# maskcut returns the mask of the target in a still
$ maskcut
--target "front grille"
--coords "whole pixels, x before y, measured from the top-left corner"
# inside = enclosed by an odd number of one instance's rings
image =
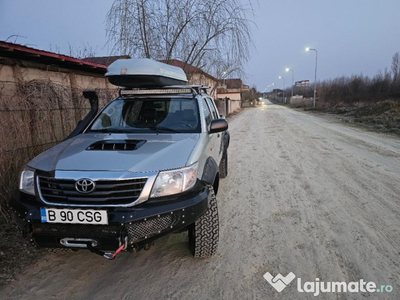
[[[146,182],[147,178],[143,178],[124,180],[107,180],[95,181],[95,188],[93,192],[87,193],[78,192],[75,187],[76,181],[51,178],[47,177],[39,177],[39,188],[42,196],[45,201],[50,203],[65,204],[69,204],[104,205],[109,205],[128,204],[133,202],[138,199]]]
[[[127,232],[130,242],[136,242],[142,240],[140,239],[148,238],[152,236],[160,233],[166,230],[173,228],[179,221],[179,216],[175,214],[170,214],[162,216],[137,222],[132,224],[126,225]]]
[[[33,234],[57,237],[85,238],[97,238],[116,237],[120,237],[120,227],[112,225],[103,225],[99,226],[87,225],[65,224],[43,224],[39,223],[33,225]]]

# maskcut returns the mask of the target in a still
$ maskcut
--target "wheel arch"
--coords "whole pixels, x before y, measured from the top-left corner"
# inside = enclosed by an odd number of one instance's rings
[[[217,194],[219,185],[219,169],[218,165],[215,160],[211,157],[208,157],[205,163],[202,176],[201,179],[202,181],[213,186],[215,193],[216,194]]]

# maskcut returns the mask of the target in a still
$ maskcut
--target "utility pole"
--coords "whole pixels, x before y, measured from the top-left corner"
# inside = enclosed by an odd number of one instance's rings
[[[293,69],[287,68],[286,67],[286,72],[287,72],[291,71],[292,73],[292,85],[291,92],[292,92],[291,96],[293,97],[293,93],[294,81],[294,73]]]
[[[318,58],[317,60],[318,53],[316,49],[311,48],[307,47],[306,50],[307,51],[311,51],[309,50],[315,51],[316,55],[315,66],[315,71],[314,88],[314,93],[313,104],[313,108],[315,108],[316,102],[316,85],[317,81],[316,83],[317,77],[317,66]]]

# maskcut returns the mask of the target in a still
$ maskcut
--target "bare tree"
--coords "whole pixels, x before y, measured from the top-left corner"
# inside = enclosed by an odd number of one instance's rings
[[[70,43],[69,46],[69,50],[68,54],[69,56],[81,59],[83,58],[92,57],[96,56],[97,48],[98,47],[94,48],[88,44],[83,43],[81,47],[73,47]]]
[[[219,78],[223,74],[241,71],[244,63],[248,60],[252,43],[250,28],[251,22],[248,17],[253,11],[250,2],[244,5],[242,0],[115,0],[107,16],[107,35],[108,43],[112,48],[112,52],[116,54],[150,58],[168,61],[172,59],[178,59],[187,64],[199,67]]]

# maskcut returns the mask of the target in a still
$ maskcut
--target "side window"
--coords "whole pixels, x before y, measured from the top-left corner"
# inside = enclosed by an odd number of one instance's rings
[[[213,99],[207,98],[207,102],[211,111],[213,118],[213,119],[217,119],[219,118],[218,113],[212,100]]]
[[[212,118],[209,108],[207,104],[206,99],[203,99],[202,107],[206,124],[207,125],[207,129],[209,129],[211,122]]]

